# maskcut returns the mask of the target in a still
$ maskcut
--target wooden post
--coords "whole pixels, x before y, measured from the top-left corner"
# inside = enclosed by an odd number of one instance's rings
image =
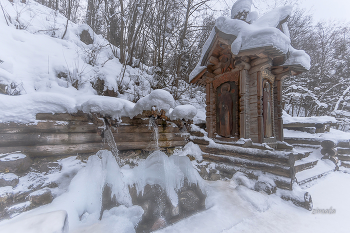
[[[247,124],[246,119],[246,101],[246,81],[248,73],[247,70],[243,70],[241,71],[240,72],[240,87],[239,91],[240,97],[240,137],[242,138],[246,138],[246,128]]]
[[[210,83],[207,83],[206,86],[206,126],[209,138],[210,136],[211,138],[213,133],[212,131],[211,118],[212,114],[210,110],[211,110],[210,95]]]
[[[257,73],[257,102],[258,120],[258,142],[261,143],[263,142],[264,134],[264,130],[263,125],[264,127],[263,120],[263,99],[262,101],[263,95],[262,78],[261,71],[260,71],[258,72]]]
[[[211,82],[209,87],[210,95],[210,105],[211,119],[210,117],[211,123],[211,131],[210,135],[208,132],[209,137],[213,138],[215,133],[216,133],[216,94],[212,83]]]
[[[283,127],[282,108],[282,89],[283,79],[291,74],[290,73],[289,71],[275,76],[274,90],[275,96],[274,102],[275,112],[274,114],[276,123],[276,128],[275,132],[276,134],[276,138],[278,141],[282,141],[284,140],[283,131]]]

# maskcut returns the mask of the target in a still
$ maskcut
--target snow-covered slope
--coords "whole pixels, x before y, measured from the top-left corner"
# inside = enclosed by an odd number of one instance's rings
[[[14,121],[27,123],[35,120],[35,114],[41,112],[55,113],[60,112],[67,112],[71,113],[81,110],[88,112],[94,112],[98,111],[114,117],[127,116],[131,117],[155,105],[160,108],[170,109],[178,105],[167,91],[159,91],[154,93],[146,98],[141,98],[153,92],[150,83],[152,76],[149,67],[135,68],[121,64],[118,59],[113,55],[113,51],[118,53],[118,49],[112,46],[100,35],[95,34],[88,25],[78,25],[69,21],[67,31],[63,39],[67,19],[61,14],[34,1],[28,0],[26,4],[19,1],[12,3],[6,0],[0,0],[5,12],[0,18],[0,87],[13,95],[0,95],[0,107],[2,111],[0,122]],[[102,91],[111,90],[118,94],[118,98],[104,97],[97,97],[97,89],[92,87],[97,85],[98,81],[102,82]],[[94,43],[88,45],[81,41],[80,36],[83,31],[87,31]],[[190,98],[185,97],[181,103],[186,104],[191,103]],[[192,115],[197,113],[193,111],[182,116],[188,119],[188,114]],[[135,105],[131,103],[140,99],[141,103]],[[200,109],[205,107],[197,104]]]

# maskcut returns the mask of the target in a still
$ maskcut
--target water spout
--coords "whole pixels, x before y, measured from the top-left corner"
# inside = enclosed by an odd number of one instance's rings
[[[149,119],[149,126],[148,124],[149,130],[153,129],[153,137],[156,144],[156,146],[155,150],[159,150],[160,149],[159,144],[159,134],[158,125],[155,117],[151,116]]]

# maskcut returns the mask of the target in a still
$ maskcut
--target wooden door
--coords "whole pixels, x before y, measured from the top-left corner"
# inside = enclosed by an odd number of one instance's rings
[[[229,81],[220,85],[217,89],[216,94],[217,92],[216,105],[216,124],[217,134],[223,137],[238,137],[239,132],[238,129],[238,86],[237,82],[233,81]]]

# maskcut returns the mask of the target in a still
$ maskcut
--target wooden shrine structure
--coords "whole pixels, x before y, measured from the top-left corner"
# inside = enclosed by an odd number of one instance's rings
[[[267,143],[272,145],[277,141],[283,141],[282,98],[282,83],[284,78],[291,75],[296,75],[308,70],[300,64],[290,65],[284,65],[289,55],[272,46],[257,47],[249,50],[242,50],[235,56],[231,51],[231,44],[237,37],[225,33],[215,26],[215,35],[212,40],[206,41],[210,43],[206,51],[202,51],[202,59],[198,65],[202,67],[189,83],[206,86],[206,126],[209,138],[215,138],[219,137],[234,141],[240,138],[251,138],[253,142],[260,143]],[[286,19],[276,27],[283,32],[281,25],[286,21]]]

